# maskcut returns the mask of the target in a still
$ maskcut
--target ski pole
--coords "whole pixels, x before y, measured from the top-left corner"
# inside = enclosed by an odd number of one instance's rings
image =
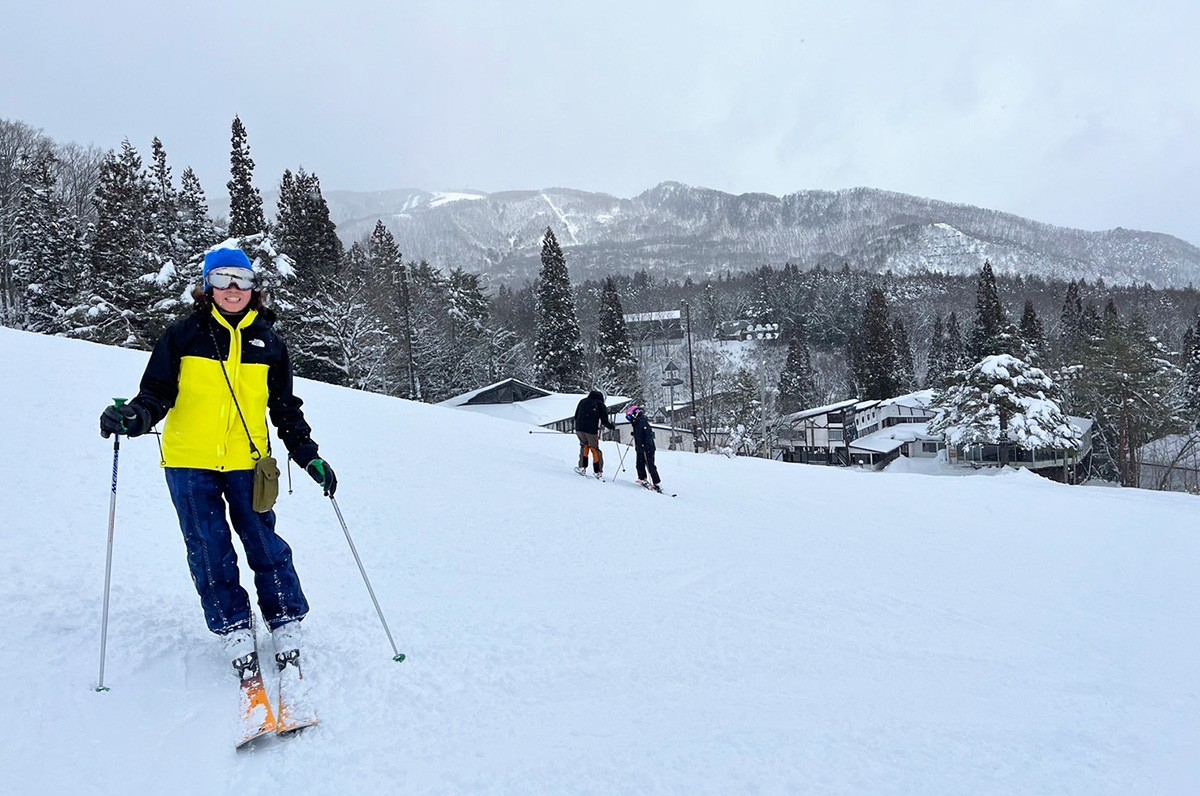
[[[375,594],[364,568],[345,521],[335,498],[330,494],[330,499],[348,543],[380,620],[394,653],[393,661],[402,662],[406,656],[398,651],[395,643]]]
[[[629,446],[626,444],[620,454],[619,467],[617,473],[612,480],[615,481],[619,474],[624,471],[623,461],[628,452]],[[616,443],[620,446],[620,442]]]
[[[112,474],[105,574],[103,602],[99,673],[96,692],[105,692],[109,690],[104,684],[104,675],[106,651],[106,643],[110,596],[111,569],[115,529],[115,514],[117,493],[120,434],[114,434]],[[125,403],[125,399],[114,399],[114,405],[119,407]]]

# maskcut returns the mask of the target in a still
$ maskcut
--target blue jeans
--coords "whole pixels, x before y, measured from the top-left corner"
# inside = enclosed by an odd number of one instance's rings
[[[186,468],[165,468],[167,484],[180,521],[191,575],[200,598],[208,628],[216,634],[250,626],[250,608],[248,594],[239,582],[238,558],[232,540],[226,510],[240,539],[254,577],[260,611],[271,630],[289,621],[302,619],[309,611],[292,559],[292,550],[276,532],[274,511],[255,513],[252,507],[253,470],[224,472]]]

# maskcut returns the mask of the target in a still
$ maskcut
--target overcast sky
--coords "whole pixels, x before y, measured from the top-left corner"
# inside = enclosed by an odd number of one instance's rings
[[[964,2],[763,0],[594,2],[290,0],[188,3],[39,0],[1,11],[0,118],[22,120],[60,141],[115,147],[127,136],[147,160],[153,135],[162,138],[175,175],[192,165],[212,202],[226,193],[231,118],[238,113],[247,127],[259,188],[274,188],[285,167],[317,172],[326,191],[400,188],[506,190],[560,186],[630,197],[667,179],[736,193],[874,187],[1008,211],[1051,223],[1090,230],[1120,226],[1166,232],[1200,243],[1200,2],[1183,0],[1142,3],[1071,0]]]

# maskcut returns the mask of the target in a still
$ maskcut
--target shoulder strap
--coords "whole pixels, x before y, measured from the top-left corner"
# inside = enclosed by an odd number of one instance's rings
[[[256,462],[263,456],[254,443],[230,380],[224,364],[224,359],[221,355],[219,347],[212,324],[211,316],[209,317],[208,330],[213,343],[218,362],[220,366],[245,432],[252,452],[252,457]],[[270,456],[271,452],[269,435],[268,433],[267,448],[267,455]]]

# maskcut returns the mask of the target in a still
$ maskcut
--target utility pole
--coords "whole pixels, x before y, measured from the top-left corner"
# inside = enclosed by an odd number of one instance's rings
[[[694,372],[694,363],[692,351],[692,343],[690,319],[690,306],[685,299],[682,303],[684,308],[685,316],[685,324],[687,340],[691,411],[693,426],[696,422],[697,416],[697,411]],[[695,451],[695,438],[693,448]]]

